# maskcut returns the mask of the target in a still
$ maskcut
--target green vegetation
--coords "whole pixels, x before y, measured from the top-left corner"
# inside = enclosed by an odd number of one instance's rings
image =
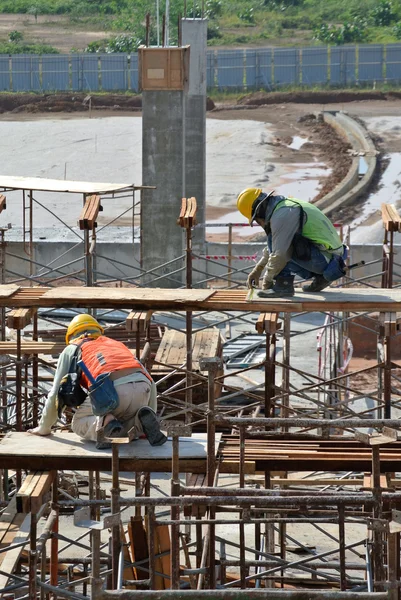
[[[278,45],[333,44],[338,45],[348,43],[383,43],[396,42],[401,39],[401,0],[204,0],[205,15],[209,20],[208,45],[251,45],[255,46]],[[145,38],[145,16],[149,12],[151,16],[150,42],[155,43],[157,38],[156,29],[156,0],[0,0],[0,13],[22,13],[31,15],[45,23],[44,15],[64,15],[69,19],[71,27],[85,25],[88,29],[97,27],[110,32],[110,38],[105,42],[92,42],[86,50],[90,52],[132,52]],[[186,4],[189,17],[201,17],[202,0],[170,0],[170,41],[174,44],[177,40],[177,22]],[[164,0],[160,0],[161,17],[165,6]]]
[[[14,30],[9,33],[8,42],[0,42],[0,54],[55,54],[59,53],[57,49],[46,44],[26,42],[22,33],[16,30]]]

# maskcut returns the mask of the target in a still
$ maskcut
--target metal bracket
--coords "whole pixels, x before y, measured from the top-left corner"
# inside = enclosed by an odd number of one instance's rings
[[[360,432],[355,432],[355,439],[367,445],[371,446],[384,444],[391,443],[398,440],[398,432],[394,429],[387,427],[383,427],[381,433],[375,434],[368,434]]]
[[[74,511],[74,526],[100,531],[114,527],[120,524],[121,519],[121,515],[119,513],[107,516],[101,521],[92,520],[90,517],[90,506]]]
[[[218,370],[223,368],[223,362],[221,358],[216,356],[217,357],[204,357],[199,359],[199,367],[201,371],[218,371]]]

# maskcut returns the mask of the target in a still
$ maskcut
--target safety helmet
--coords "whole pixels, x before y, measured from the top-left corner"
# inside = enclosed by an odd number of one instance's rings
[[[104,329],[98,322],[95,318],[88,314],[79,314],[74,317],[70,323],[67,330],[65,339],[67,346],[71,340],[86,332],[90,335],[90,337],[96,338],[104,334]]]
[[[237,199],[237,207],[241,214],[247,218],[251,227],[255,218],[256,212],[261,202],[275,192],[272,191],[268,194],[264,193],[261,188],[247,188],[240,193]],[[261,200],[254,206],[255,201],[259,199]]]

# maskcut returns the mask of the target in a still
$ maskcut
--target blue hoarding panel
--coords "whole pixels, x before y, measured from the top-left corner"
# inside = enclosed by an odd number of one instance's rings
[[[207,89],[214,88],[217,84],[217,80],[216,65],[215,52],[210,50],[207,54]]]
[[[316,48],[302,48],[302,63],[301,70],[302,84],[307,85],[311,85],[319,83],[324,84],[328,82],[328,51],[327,47],[320,47]]]
[[[138,92],[139,90],[139,77],[138,54],[132,54],[130,58],[130,66],[129,64],[130,71],[130,89],[133,91]]]
[[[272,85],[272,49],[268,49],[264,50],[246,50],[246,84],[247,88],[265,88],[270,89]]]
[[[346,46],[342,47],[332,47],[330,50],[330,83],[333,85],[346,85],[355,83],[356,79],[356,49],[352,46]]]
[[[11,72],[10,67],[10,60],[8,55],[0,55],[0,91],[11,91],[11,80],[10,76]]]
[[[39,56],[35,55],[14,55],[11,57],[12,71],[12,90],[15,91],[27,92],[32,91],[40,91],[41,87],[39,69]]]
[[[370,45],[368,46],[359,46],[358,51],[358,80],[362,82],[367,82],[382,81],[384,77],[383,70],[383,45]]]
[[[52,91],[66,91],[70,90],[69,65],[69,56],[47,55],[42,55],[42,86],[43,90]]]
[[[101,72],[101,89],[104,91],[122,90],[124,91],[128,89],[128,54],[107,54],[100,56]]]
[[[274,62],[274,83],[280,85],[290,85],[299,83],[299,49],[275,49],[273,58]]]
[[[386,80],[391,81],[401,81],[401,44],[389,44],[386,48],[386,63],[385,67],[386,75]]]
[[[218,52],[217,57],[217,84],[219,89],[234,88],[243,89],[245,81],[244,60],[244,50],[239,50],[227,51],[223,50]]]
[[[97,91],[100,89],[99,80],[99,55],[92,55],[88,54],[81,57],[82,73],[82,89],[86,91]]]

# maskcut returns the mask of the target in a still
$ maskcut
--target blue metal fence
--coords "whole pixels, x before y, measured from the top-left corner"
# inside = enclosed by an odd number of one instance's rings
[[[225,50],[208,50],[207,61],[207,84],[209,89],[249,91],[257,89],[277,89],[288,86],[348,86],[380,82],[401,83],[401,44],[382,45],[355,45],[336,47],[273,48]],[[74,54],[70,55],[0,55],[0,91],[138,91],[138,56],[123,54]]]

